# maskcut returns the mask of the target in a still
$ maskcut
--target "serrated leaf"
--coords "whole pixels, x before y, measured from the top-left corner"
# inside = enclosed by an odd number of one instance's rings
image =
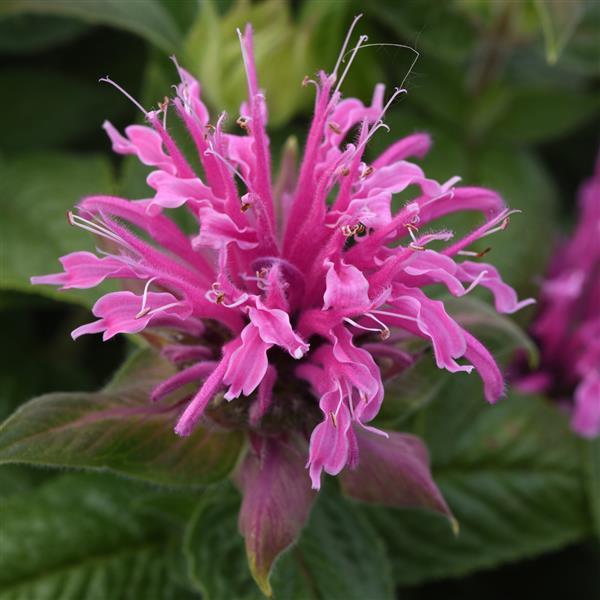
[[[2,526],[0,533],[0,599],[5,600],[67,600],[121,598],[143,598],[161,600],[189,598],[188,592],[173,581],[170,571],[169,558],[173,551],[171,542],[178,531],[150,518],[135,508],[136,502],[148,492],[147,488],[121,479],[88,474],[61,476],[36,490],[9,499],[2,504]]]
[[[61,270],[58,257],[72,251],[91,247],[89,236],[76,228],[68,226],[65,215],[84,195],[101,192],[110,193],[114,187],[110,163],[104,158],[54,154],[35,154],[4,161],[0,160],[0,237],[2,241],[2,268],[0,276],[0,288],[17,290],[41,294],[57,299],[91,305],[98,296],[98,290],[72,290],[67,293],[61,292],[50,286],[32,286],[29,281],[30,276],[51,273]]]
[[[308,524],[297,545],[284,554],[276,564],[271,579],[274,599],[297,600],[315,600],[323,598],[330,600],[386,600],[394,597],[389,564],[381,541],[367,521],[351,503],[331,492],[321,492]],[[185,538],[186,553],[191,579],[195,581],[206,600],[253,600],[262,596],[253,582],[245,560],[243,540],[237,530],[238,495],[231,490],[215,490],[212,496],[206,496],[188,526]],[[221,548],[222,554],[213,552],[216,547]]]
[[[152,387],[172,372],[172,366],[148,350],[137,353],[106,389],[97,393],[57,393],[39,397],[21,406],[0,428],[0,463],[15,463],[97,469],[104,469],[153,482],[169,485],[205,485],[223,479],[234,466],[242,446],[243,438],[240,432],[211,431],[199,427],[190,437],[180,438],[172,432],[179,410],[150,404],[149,395]]]
[[[460,524],[460,535],[456,538],[449,532],[444,518],[383,509],[363,509],[387,543],[397,584],[414,585],[435,579],[462,576],[477,570],[524,558],[555,549],[583,538],[590,533],[591,519],[587,506],[581,459],[581,441],[571,434],[565,416],[541,399],[513,394],[492,407],[485,405],[474,381],[467,376],[455,376],[453,382],[427,411],[422,411],[414,421],[414,430],[426,440],[432,455],[434,477]]]
[[[116,0],[87,0],[83,2],[74,2],[70,0],[5,0],[0,6],[0,16],[8,16],[25,13],[30,14],[52,15],[77,19],[92,24],[106,25],[126,30],[139,35],[158,46],[166,52],[171,52],[178,47],[181,40],[181,35],[169,13],[158,0],[144,0],[144,2],[132,2]]]

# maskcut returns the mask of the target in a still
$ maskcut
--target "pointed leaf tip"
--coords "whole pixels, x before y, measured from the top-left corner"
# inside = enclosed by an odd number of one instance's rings
[[[440,491],[434,481],[430,471],[428,452],[423,442],[417,436],[390,431],[388,439],[357,428],[356,432],[359,452],[359,463],[355,470],[345,470],[340,479],[343,492],[347,495],[361,501],[399,508],[424,508],[436,511],[448,517],[453,531],[457,529],[458,525]]]
[[[236,482],[242,491],[243,497],[239,518],[239,529],[245,540],[248,563],[253,577],[263,593],[268,597],[273,594],[269,579],[273,565],[282,552],[296,541],[306,521],[315,498],[315,493],[310,487],[310,480],[304,468],[304,455],[287,440],[266,438],[258,438],[253,448],[249,450],[236,476]]]

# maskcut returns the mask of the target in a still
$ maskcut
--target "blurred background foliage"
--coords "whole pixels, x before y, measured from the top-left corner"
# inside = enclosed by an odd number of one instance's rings
[[[600,128],[600,3],[593,0],[383,0],[369,3],[317,0],[286,1],[106,0],[0,0],[0,83],[4,98],[0,119],[0,321],[4,338],[0,370],[0,418],[5,418],[26,399],[51,391],[94,390],[103,385],[129,352],[133,343],[119,338],[106,344],[91,336],[72,344],[68,332],[84,321],[97,292],[61,292],[28,285],[30,275],[57,271],[57,257],[87,244],[80,232],[66,225],[64,214],[82,195],[101,192],[138,198],[146,196],[145,171],[135,160],[113,156],[100,125],[107,118],[120,128],[141,118],[133,105],[97,79],[108,74],[148,107],[160,102],[176,79],[171,54],[200,79],[205,100],[215,112],[226,109],[234,119],[246,89],[235,28],[254,23],[259,76],[267,97],[274,157],[290,134],[302,136],[312,109],[312,93],[300,83],[319,68],[332,68],[352,15],[364,11],[361,27],[374,45],[360,52],[343,90],[368,102],[375,82],[385,81],[389,91],[403,82],[408,91],[386,115],[392,132],[375,138],[370,152],[376,153],[396,138],[421,129],[432,133],[435,147],[423,162],[428,174],[443,181],[459,173],[465,182],[498,188],[509,204],[522,210],[503,234],[494,238],[491,260],[522,295],[535,294],[549,254],[574,221],[577,186],[592,172]],[[345,597],[389,597],[392,588],[403,598],[500,598],[542,594],[547,598],[600,596],[599,553],[593,534],[593,516],[600,532],[600,494],[596,473],[598,447],[573,439],[560,416],[540,401],[522,409],[514,396],[498,410],[482,406],[479,388],[458,377],[450,383],[428,370],[411,373],[390,396],[402,405],[402,411],[388,410],[381,418],[422,434],[431,446],[436,476],[464,528],[458,543],[435,517],[350,506],[340,507],[339,519],[363,523],[357,530],[380,566],[374,566],[346,539],[344,548],[329,548],[322,516],[333,509],[321,501],[299,548],[319,548],[343,575],[362,559],[368,571],[353,574]],[[190,493],[173,493],[105,475],[65,474],[16,466],[0,467],[0,491],[4,512],[0,543],[0,599],[74,598],[186,598],[193,588],[211,598],[254,597],[246,576],[236,575],[235,588],[222,588],[220,581],[233,576],[223,570],[240,564],[239,546],[229,544],[226,562],[211,554],[207,541],[226,544],[235,524],[216,500],[205,493],[200,507]],[[295,572],[287,558],[274,574],[284,597],[305,597],[292,584]],[[314,598],[336,598],[314,568]],[[514,333],[496,322],[501,339],[514,343]],[[469,216],[451,222],[458,229],[474,225]],[[379,591],[360,587],[370,577],[381,583]],[[517,318],[525,326],[535,310],[527,309]],[[223,523],[223,530],[211,531],[211,516]],[[421,55],[411,70],[414,53],[398,44],[413,47]],[[389,558],[378,554],[383,539]],[[99,568],[97,556],[108,557]]]

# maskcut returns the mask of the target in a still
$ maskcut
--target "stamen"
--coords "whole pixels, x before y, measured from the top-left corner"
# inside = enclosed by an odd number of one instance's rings
[[[371,166],[366,166],[361,173],[360,176],[361,179],[364,179],[373,173],[375,169]]]
[[[331,121],[327,123],[330,130],[337,134],[341,134],[342,132],[340,125],[333,121]]]
[[[458,255],[468,256],[477,258],[481,258],[491,251],[492,247],[488,247],[483,250],[479,252],[478,252],[463,250],[457,252]]]
[[[372,313],[368,312],[364,316],[370,318],[380,325],[382,328],[380,332],[381,339],[385,341],[390,337],[391,333],[389,327],[383,322],[376,317]]]
[[[146,307],[148,293],[149,287],[158,277],[151,277],[145,285],[142,297],[142,305],[140,311],[136,314],[135,318],[138,319],[144,316],[149,313],[151,309],[148,307]]]
[[[241,116],[235,121],[238,126],[249,134],[251,134],[251,131],[248,125],[251,119],[245,116]]]
[[[149,311],[148,312],[147,314],[154,315],[165,310],[181,304],[181,303],[182,302],[178,301],[177,302],[173,302],[168,304]]]
[[[126,242],[120,237],[105,226],[84,218],[79,215],[75,215],[72,211],[68,211],[67,214],[68,221],[70,225],[78,227],[94,234],[114,242],[118,244],[127,246]]]
[[[374,310],[369,314],[375,314],[397,318],[400,318],[413,321],[418,323],[418,319],[414,317],[410,317],[410,316],[383,310]]]
[[[408,223],[404,224],[404,226],[407,230],[411,238],[413,243],[416,245],[418,244],[415,234],[416,231],[418,233],[419,229],[417,226],[412,223]]]
[[[148,111],[134,98],[119,85],[107,76],[106,77],[100,78],[98,82],[104,82],[110,84],[123,94],[127,98],[143,113],[145,117],[148,117]]]
[[[333,92],[332,97],[335,97],[339,90],[353,62],[358,51],[364,42],[368,41],[368,36],[362,34],[353,50],[349,60]],[[341,60],[343,63],[343,56]],[[357,19],[353,22],[356,23]]]
[[[465,295],[472,291],[484,278],[487,274],[488,272],[487,270],[483,270],[472,282],[465,291],[464,293]]]
[[[237,176],[242,182],[246,187],[249,192],[252,189],[250,185],[238,170],[224,157],[220,154],[214,149],[214,145],[211,143],[209,148],[203,153],[206,155],[213,155],[223,163],[233,175]],[[250,206],[250,204],[244,208],[244,205],[242,205],[242,210],[247,210]]]
[[[483,238],[491,235],[498,232],[503,231],[507,228],[510,222],[510,218],[508,215],[501,223],[500,225],[496,227],[489,230],[480,237]]]
[[[344,317],[342,320],[359,329],[372,332],[381,333],[381,329],[379,328],[372,328],[361,325],[352,319],[348,317]]]
[[[211,289],[206,292],[205,296],[208,301],[213,301],[217,304],[222,304],[224,300],[225,296],[224,292],[221,290],[218,282],[213,282]]]
[[[335,416],[334,412],[331,411],[330,410],[329,415],[332,421],[334,427],[337,428],[337,423],[336,414]]]
[[[337,72],[345,54],[346,49],[348,45],[354,29],[357,23],[362,17],[362,13],[359,13],[354,19],[348,31],[345,39],[337,59],[337,61],[332,72],[332,77],[337,77]]]
[[[162,112],[163,116],[163,121],[162,123],[164,128],[166,129],[167,112],[169,104],[170,104],[170,99],[168,96],[164,96],[163,102],[158,102],[159,110]]]

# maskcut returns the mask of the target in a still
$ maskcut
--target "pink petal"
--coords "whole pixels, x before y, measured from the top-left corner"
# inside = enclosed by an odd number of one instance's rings
[[[458,264],[458,276],[464,281],[472,282],[479,278],[478,285],[488,288],[494,295],[496,310],[501,313],[506,313],[511,314],[527,306],[535,303],[535,299],[529,298],[518,302],[517,294],[514,289],[503,281],[497,269],[491,265],[484,263],[477,263],[469,261]],[[485,271],[485,275],[481,276]]]
[[[600,372],[596,371],[591,371],[579,384],[575,392],[575,403],[574,412],[571,423],[574,430],[582,436],[590,439],[600,435]]]
[[[241,333],[241,344],[232,354],[223,377],[223,382],[230,386],[225,396],[228,401],[236,398],[241,394],[248,396],[256,389],[264,377],[268,367],[267,351],[272,345],[263,341],[260,336],[258,328],[250,322]]]
[[[327,310],[333,308],[340,310],[348,310],[352,313],[358,314],[364,312],[371,304],[368,293],[370,285],[360,270],[353,266],[346,264],[341,260],[337,265],[328,260],[324,263],[327,269],[326,280],[326,289],[323,298],[323,310]]]
[[[128,291],[108,293],[97,301],[92,310],[95,316],[100,317],[99,321],[79,327],[72,332],[72,338],[76,339],[83,334],[104,332],[103,339],[107,340],[119,333],[137,333],[143,330],[156,316],[168,316],[183,320],[187,319],[191,314],[191,307],[171,294],[167,293],[148,292],[145,305],[142,297]]]
[[[467,343],[467,348],[464,357],[472,363],[482,379],[484,384],[484,394],[487,401],[494,404],[505,392],[504,379],[495,360],[489,352],[477,339],[464,330],[464,336]]]
[[[101,258],[89,252],[82,251],[71,253],[60,258],[61,263],[64,269],[64,273],[31,277],[31,284],[42,284],[61,285],[63,290],[72,288],[83,289],[95,287],[109,277],[138,277],[132,269],[117,258],[108,256]]]
[[[200,226],[200,234],[193,239],[193,245],[196,247],[211,247],[217,249],[221,249],[226,245],[232,242],[236,244],[242,249],[246,250],[256,248],[258,244],[256,232],[248,227],[238,227],[230,217],[225,214],[208,207],[203,207],[199,210]]]
[[[258,308],[250,308],[248,313],[251,323],[256,327],[263,342],[270,345],[276,344],[285,349],[295,358],[299,359],[308,351],[309,347],[293,330],[291,326],[288,314],[282,310],[278,309],[268,309],[258,304]]]
[[[111,140],[113,151],[122,154],[136,154],[141,162],[146,165],[159,167],[162,170],[173,174],[176,172],[176,168],[171,158],[165,153],[163,149],[161,136],[150,127],[139,125],[131,125],[125,129],[126,137],[120,134],[110,122],[105,121],[103,127]]]

